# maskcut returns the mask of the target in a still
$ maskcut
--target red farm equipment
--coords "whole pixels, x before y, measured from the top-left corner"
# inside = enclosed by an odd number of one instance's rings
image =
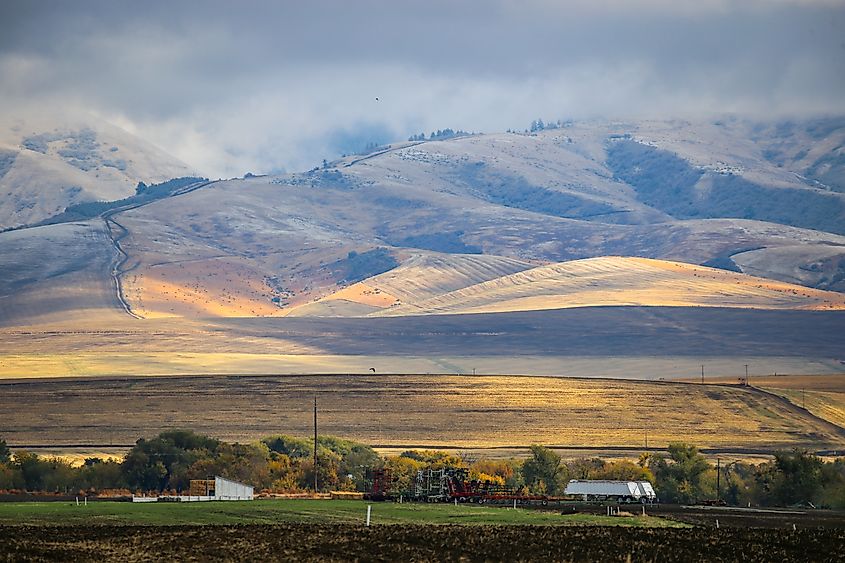
[[[411,491],[398,491],[389,469],[373,469],[368,472],[369,490],[365,495],[365,499],[379,501],[403,499],[420,502],[443,502],[507,504],[540,504],[545,505],[553,498],[543,495],[532,495],[520,494],[508,488],[489,481],[470,479],[468,469],[449,467],[445,468],[429,468],[418,471]]]

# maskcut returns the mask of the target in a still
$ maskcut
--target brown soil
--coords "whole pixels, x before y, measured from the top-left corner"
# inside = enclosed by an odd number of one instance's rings
[[[834,547],[845,543],[845,530],[805,529],[793,531],[758,529],[639,529],[596,527],[572,528],[513,526],[508,527],[391,525],[370,527],[322,524],[147,527],[116,526],[35,528],[0,527],[0,559],[20,561],[43,560],[104,561],[188,560],[267,561],[282,560],[315,561],[696,561],[832,561],[845,559],[843,552]]]

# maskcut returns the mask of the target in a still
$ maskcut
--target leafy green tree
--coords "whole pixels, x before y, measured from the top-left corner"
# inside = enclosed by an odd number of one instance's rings
[[[0,490],[16,490],[25,488],[25,485],[23,477],[19,469],[11,464],[0,464]]]
[[[819,498],[823,500],[821,504],[836,509],[841,509],[845,508],[845,458],[839,458],[830,463],[824,463],[822,467],[822,490],[819,494]]]
[[[620,460],[605,463],[602,468],[594,472],[590,477],[596,479],[645,481],[654,482],[654,476],[649,469],[642,467],[635,463],[628,460]]]
[[[605,468],[607,464],[604,460],[597,458],[582,459],[573,460],[567,463],[567,467],[569,475],[572,479],[597,479],[596,475],[600,474]]]
[[[268,487],[273,483],[268,463],[270,459],[270,451],[264,443],[251,445],[247,444],[232,444],[222,443],[214,452],[207,456],[200,457],[173,480],[175,487],[183,489],[188,486],[191,479],[206,479],[215,476],[220,476],[237,481],[251,484],[262,489]]]
[[[37,454],[25,451],[17,451],[13,458],[13,464],[20,471],[25,489],[31,491],[41,491],[44,487],[44,479],[47,472],[47,468]]]
[[[523,462],[515,459],[501,460],[496,460],[482,459],[472,463],[470,477],[476,479],[483,479],[485,475],[500,478],[506,488],[517,491],[524,485],[520,469]]]
[[[322,448],[318,447],[317,460],[317,480],[318,490],[323,491],[337,490],[341,482],[340,476],[338,470],[342,459],[340,455],[326,448]],[[302,477],[299,486],[303,489],[309,489],[313,488],[314,480],[314,466],[312,457],[301,461],[302,473]]]
[[[318,436],[318,485],[321,490],[336,488],[365,490],[365,476],[368,469],[381,466],[383,461],[370,446],[332,436]],[[272,471],[271,481],[287,486],[291,480],[280,475],[278,470],[281,464],[287,464],[296,475],[297,486],[304,489],[313,489],[314,468],[313,463],[313,440],[283,435],[264,438],[261,442],[266,445],[276,462]],[[284,460],[278,456],[286,456]]]
[[[384,468],[390,471],[393,489],[398,492],[407,494],[413,491],[415,487],[417,472],[429,466],[424,462],[402,454],[403,455],[387,457],[384,461]]]
[[[5,440],[0,438],[0,464],[6,464],[10,462],[12,454],[10,449],[9,449]]]
[[[728,505],[743,506],[750,503],[759,504],[759,497],[756,476],[760,466],[739,461],[723,463],[721,469],[722,473],[721,478],[721,497]]]
[[[791,452],[776,452],[774,462],[760,472],[760,481],[764,483],[764,490],[768,497],[763,499],[766,503],[784,506],[802,503],[812,503],[816,501],[823,485],[822,477],[823,461],[819,458],[807,452],[795,449]]]
[[[534,492],[554,495],[563,490],[567,476],[567,471],[559,455],[548,448],[540,445],[530,445],[531,457],[523,463],[522,472],[524,483]]]
[[[101,491],[105,489],[118,489],[126,487],[124,476],[122,470],[122,464],[114,460],[103,460],[99,458],[87,458],[82,467],[78,469],[78,481],[81,488],[97,491]]]
[[[39,460],[43,470],[43,481],[41,489],[50,492],[61,492],[68,493],[79,489],[79,471],[68,461],[64,459],[56,457]]]
[[[222,443],[218,440],[186,430],[173,430],[162,433],[157,437],[150,440],[140,439],[125,458],[123,465],[124,477],[130,488],[144,490],[156,490],[160,491],[171,488],[185,488],[188,484],[188,469],[200,458],[213,457]]]
[[[313,456],[313,443],[311,440],[285,435],[279,435],[271,437],[265,438],[261,441],[268,447],[270,451],[284,454],[291,458],[301,458]]]
[[[408,450],[400,454],[400,457],[405,457],[417,461],[422,462],[425,466],[429,466],[434,469],[438,469],[446,467],[461,467],[465,464],[461,458],[447,452],[431,450]]]
[[[705,458],[700,454],[695,446],[683,443],[673,443],[668,446],[669,454],[669,460],[660,455],[652,455],[648,461],[649,469],[654,473],[656,490],[661,499],[671,502],[690,503],[702,498],[708,498],[713,496],[712,486],[708,481],[708,471],[712,473],[712,468]]]
[[[368,470],[383,466],[383,461],[380,457],[371,447],[361,444],[354,444],[342,458],[339,468],[340,475],[348,477],[351,475],[351,480],[356,490],[365,490],[366,484],[366,477]]]

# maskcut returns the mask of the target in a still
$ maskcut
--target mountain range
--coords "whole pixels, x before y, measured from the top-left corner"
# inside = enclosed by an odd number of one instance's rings
[[[494,315],[608,307],[653,307],[799,311],[818,311],[845,327],[845,118],[763,123],[726,117],[714,120],[613,121],[603,120],[558,123],[531,131],[466,135],[437,140],[415,140],[377,147],[367,154],[347,156],[302,173],[178,184],[182,187],[142,200],[125,200],[145,184],[200,174],[125,132],[107,125],[64,124],[40,129],[13,123],[0,140],[0,224],[8,228],[0,237],[0,326],[15,327],[69,323],[150,326],[154,319],[175,318],[205,323],[228,317],[288,317],[322,317],[367,319]],[[78,202],[123,200],[93,216],[70,217],[61,213]]]

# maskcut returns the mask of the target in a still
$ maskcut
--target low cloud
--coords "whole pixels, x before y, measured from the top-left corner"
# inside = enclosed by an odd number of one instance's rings
[[[236,3],[182,3],[46,2],[4,3],[0,10],[0,90],[6,112],[26,102],[93,112],[144,137],[211,176],[307,168],[356,146],[440,128],[492,131],[525,126],[534,118],[631,117],[680,117],[729,112],[758,117],[845,113],[845,38],[845,4],[835,1],[640,1],[535,1],[394,2]]]

